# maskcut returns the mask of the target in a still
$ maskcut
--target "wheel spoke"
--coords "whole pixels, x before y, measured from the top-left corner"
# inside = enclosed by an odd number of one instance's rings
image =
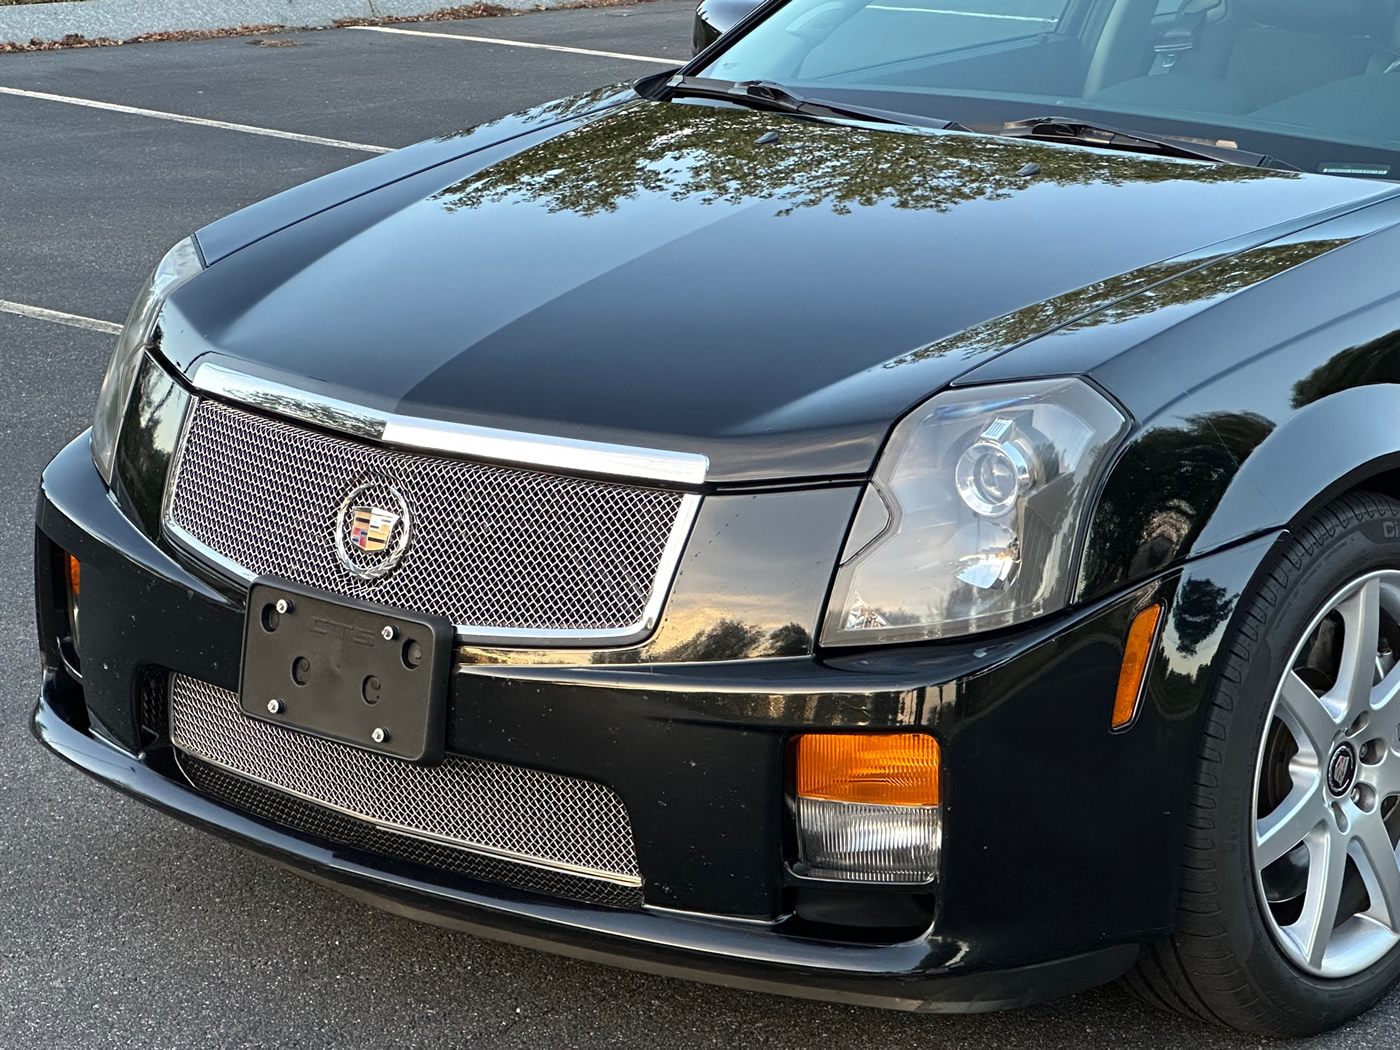
[[[1382,802],[1393,796],[1400,795],[1400,756],[1388,747],[1377,764],[1364,768],[1361,779],[1375,787],[1378,802]]]
[[[1280,690],[1276,712],[1293,735],[1301,751],[1311,751],[1319,767],[1330,752],[1333,740],[1341,725],[1341,712],[1336,712],[1321,698],[1292,670],[1285,674]]]
[[[1321,777],[1316,775],[1308,785],[1296,785],[1285,800],[1270,813],[1256,822],[1255,859],[1260,870],[1268,867],[1293,849],[1309,835],[1326,817],[1326,802],[1323,796]]]
[[[1308,839],[1310,859],[1304,908],[1299,920],[1289,928],[1310,968],[1320,969],[1335,925],[1344,878],[1347,855],[1345,840],[1334,830],[1327,828],[1314,832]]]
[[[1380,580],[1373,578],[1367,580],[1335,608],[1344,623],[1343,649],[1336,683],[1328,697],[1346,713],[1353,717],[1370,709],[1372,689],[1375,681],[1376,657],[1380,636]]]
[[[1396,702],[1396,697],[1400,695],[1400,663],[1386,673],[1378,660],[1377,673],[1380,678],[1379,683],[1371,690],[1370,707],[1375,714],[1382,719],[1383,724],[1392,731],[1400,724],[1400,702]]]
[[[1365,882],[1371,901],[1371,914],[1384,922],[1393,931],[1400,932],[1400,863],[1378,810],[1357,820],[1353,842],[1352,856]]]

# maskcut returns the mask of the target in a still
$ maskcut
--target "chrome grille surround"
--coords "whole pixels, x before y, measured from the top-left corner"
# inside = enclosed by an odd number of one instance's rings
[[[600,783],[452,754],[439,766],[418,766],[243,716],[236,694],[187,676],[173,675],[170,694],[170,738],[180,752],[266,786],[370,823],[376,828],[519,863],[626,886],[642,885],[627,809],[615,792]]]
[[[446,617],[456,624],[460,640],[489,644],[565,646],[620,645],[641,641],[654,629],[701,498],[695,494],[397,450],[349,437],[328,434],[208,399],[190,407],[167,496],[165,535],[195,554],[246,580],[270,575],[363,600]],[[391,572],[368,581],[345,570],[338,540],[347,496],[362,486],[394,488],[412,507],[414,536],[404,558]]]

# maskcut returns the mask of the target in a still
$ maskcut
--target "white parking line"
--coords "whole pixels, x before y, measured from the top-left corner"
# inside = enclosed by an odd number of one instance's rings
[[[664,58],[514,40],[473,36],[453,33],[444,33],[402,29],[379,26],[351,26],[346,28],[390,34],[396,34],[536,49],[672,66],[679,66],[687,59],[681,58]]]
[[[113,335],[119,334],[123,328],[120,324],[69,313],[32,306],[0,299],[0,311],[34,319],[46,321]]]
[[[871,4],[867,7],[877,10],[926,13],[976,18],[1040,23],[1053,23],[1058,20],[1052,18],[1018,15],[959,11],[921,7]]]
[[[88,99],[0,86],[0,94],[36,99],[202,126],[312,144],[379,154],[393,152],[392,148],[221,121]]]

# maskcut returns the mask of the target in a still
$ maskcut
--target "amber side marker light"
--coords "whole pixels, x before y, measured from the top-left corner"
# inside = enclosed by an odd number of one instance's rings
[[[1153,604],[1137,614],[1129,630],[1115,698],[1111,726],[1115,731],[1129,727],[1136,717],[1142,697],[1144,679],[1151,657],[1163,609],[1162,604]]]
[[[80,627],[79,601],[81,582],[81,563],[73,556],[62,551],[62,563],[61,570],[63,579],[67,586],[67,592],[65,601],[68,623],[69,640],[71,644],[71,651],[68,658],[76,671],[79,667]]]

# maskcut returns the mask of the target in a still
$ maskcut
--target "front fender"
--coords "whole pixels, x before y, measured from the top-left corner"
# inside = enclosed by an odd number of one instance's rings
[[[1107,593],[1124,583],[1147,578],[1177,563],[1198,558],[1248,539],[1302,522],[1335,497],[1400,466],[1400,382],[1381,382],[1342,390],[1273,418],[1245,403],[1232,411],[1191,413],[1145,430],[1126,450],[1111,472],[1093,519],[1081,573],[1081,589],[1092,596]],[[1400,381],[1400,342],[1397,338],[1394,365]]]
[[[1388,383],[1345,390],[1303,407],[1276,429],[1244,461],[1193,545],[1191,556],[1212,551],[1270,528],[1302,521],[1343,492],[1363,484],[1369,478],[1400,467],[1400,383]]]
[[[1400,292],[1394,274],[1400,251],[1400,227],[1364,231],[1365,213],[1309,230],[1312,257],[1238,290],[1208,285],[1203,306],[1087,371],[1121,400],[1141,422],[1108,474],[1090,516],[1076,598],[1082,601],[1109,594],[1171,567],[1256,535],[1296,524],[1342,492],[1368,483],[1387,487],[1379,476],[1400,468]],[[1269,249],[1286,253],[1304,246],[1300,242]],[[1373,218],[1393,220],[1389,208]]]

